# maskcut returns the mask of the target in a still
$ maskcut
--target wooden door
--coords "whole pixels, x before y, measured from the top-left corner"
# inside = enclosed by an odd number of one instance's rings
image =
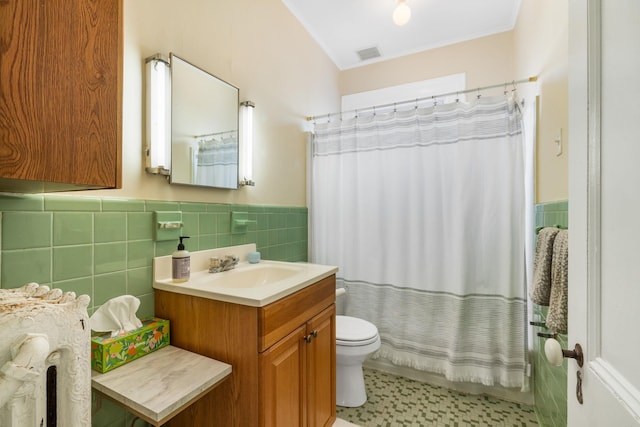
[[[261,420],[260,425],[266,427],[295,426],[306,426],[306,383],[305,379],[306,351],[307,343],[305,339],[306,327],[302,325],[260,355],[261,376],[260,381],[260,406]]]
[[[640,133],[640,82],[637,77],[640,61],[637,54],[640,37],[640,3],[636,0],[589,0],[570,3],[570,154],[569,221],[570,227],[569,270],[569,346],[572,350],[577,342],[581,344],[585,358],[583,368],[571,360],[568,364],[568,426],[640,426],[640,371],[637,364],[640,341],[637,328],[640,323],[640,272],[638,268],[640,225],[637,214],[640,209],[640,193],[637,187],[640,180],[640,144],[638,140]],[[576,389],[582,383],[582,402],[577,398]]]
[[[335,355],[336,350],[335,333],[335,304],[333,304],[309,321],[307,325],[307,335],[313,337],[306,346],[307,350],[307,370],[308,397],[307,401],[308,413],[308,427],[319,427],[332,426],[336,418],[336,384]]]

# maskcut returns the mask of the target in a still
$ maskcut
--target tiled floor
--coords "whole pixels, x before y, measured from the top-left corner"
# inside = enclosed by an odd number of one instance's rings
[[[435,426],[439,427],[488,426],[529,427],[538,426],[532,407],[503,401],[486,396],[465,394],[370,369],[365,369],[365,381],[368,399],[364,406],[357,408],[337,407],[337,417],[363,427]],[[333,427],[342,425],[336,423]]]
[[[333,427],[360,427],[356,425],[342,419],[338,418],[333,425]]]

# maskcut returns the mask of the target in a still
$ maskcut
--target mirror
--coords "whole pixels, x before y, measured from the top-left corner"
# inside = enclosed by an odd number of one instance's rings
[[[238,131],[239,89],[180,58],[172,53],[170,58],[171,68],[171,183],[233,189],[238,189]]]

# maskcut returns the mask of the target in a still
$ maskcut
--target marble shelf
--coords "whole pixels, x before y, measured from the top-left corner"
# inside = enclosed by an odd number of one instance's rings
[[[172,346],[168,346],[106,373],[92,372],[92,388],[153,425],[160,426],[215,387],[231,374],[232,369],[231,365]]]

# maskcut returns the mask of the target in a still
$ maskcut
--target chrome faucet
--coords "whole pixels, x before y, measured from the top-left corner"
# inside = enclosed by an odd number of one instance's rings
[[[210,258],[209,272],[214,273],[231,270],[238,264],[239,258],[233,255],[227,255],[221,259],[217,257]]]

